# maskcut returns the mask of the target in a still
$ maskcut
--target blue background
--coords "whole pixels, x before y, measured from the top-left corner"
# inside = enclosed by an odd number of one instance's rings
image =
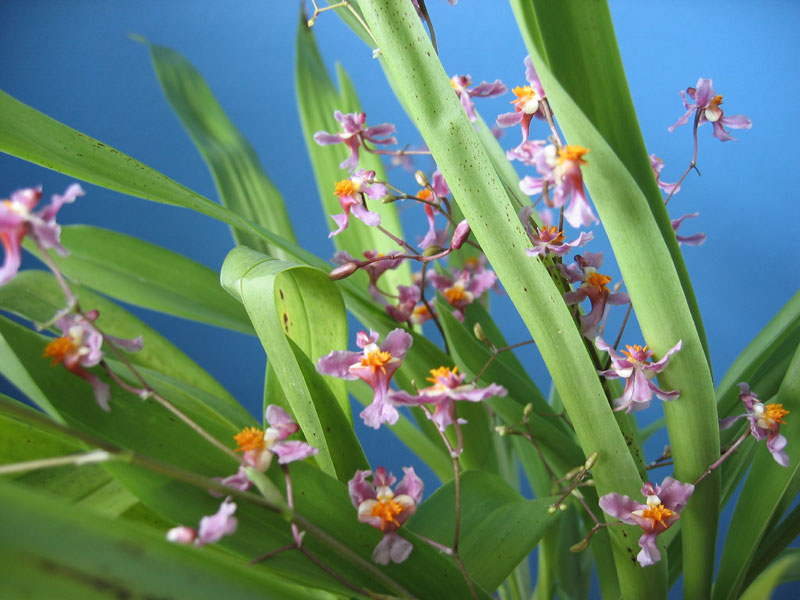
[[[683,249],[704,317],[717,380],[741,350],[796,290],[799,274],[795,236],[797,227],[796,138],[798,127],[800,5],[789,1],[748,1],[664,2],[611,0],[610,5],[629,82],[648,149],[665,160],[664,180],[676,181],[691,158],[691,127],[666,132],[684,111],[677,92],[703,77],[712,77],[727,114],[746,114],[753,120],[753,130],[732,132],[739,142],[719,143],[707,125],[700,129],[699,177],[693,173],[670,204],[672,217],[700,210],[700,218],[685,222],[681,234],[703,231],[710,237],[704,247]],[[323,258],[333,254],[301,133],[294,95],[294,44],[299,2],[295,1],[66,1],[6,0],[0,6],[0,21],[4,26],[0,86],[7,92],[52,117],[125,152],[211,199],[217,195],[208,171],[162,95],[145,48],[125,37],[131,32],[180,51],[200,70],[229,116],[253,144],[265,168],[285,198],[300,242]],[[496,0],[463,0],[454,8],[442,0],[429,0],[443,63],[450,74],[470,73],[475,81],[501,79],[510,87],[524,84],[523,59],[526,53],[507,3]],[[61,223],[86,223],[119,230],[162,245],[217,269],[231,246],[228,227],[185,210],[153,204],[85,184],[87,195],[61,212]],[[254,413],[261,408],[264,356],[257,339],[136,309],[139,314],[206,368]],[[421,141],[386,85],[380,66],[363,44],[331,13],[321,16],[314,29],[329,68],[339,59],[354,79],[370,123],[395,122],[401,143],[417,144]],[[46,194],[62,192],[71,179],[2,154],[0,161],[1,197],[20,187],[43,184]],[[381,435],[362,431],[369,458],[396,471],[410,459]],[[492,300],[510,342],[522,341],[521,326],[505,296]],[[534,349],[518,353],[543,389],[548,388],[548,376]],[[510,109],[509,96],[475,103],[487,120]],[[390,171],[394,185],[416,189],[410,175],[398,170]],[[423,230],[417,210],[403,212],[410,231]],[[500,141],[507,149],[519,141],[516,127]],[[635,325],[626,334],[628,343],[639,343]],[[654,456],[660,452],[663,438],[647,449]],[[532,131],[534,138],[548,135],[540,126]],[[607,249],[602,240],[589,249]],[[659,406],[647,418],[659,416]]]

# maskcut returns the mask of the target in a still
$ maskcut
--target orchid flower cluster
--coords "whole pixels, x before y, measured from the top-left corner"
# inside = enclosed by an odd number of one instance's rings
[[[336,251],[326,264],[260,223],[229,217],[282,259],[239,245],[227,257],[218,280],[245,309],[222,315],[242,331],[251,326],[268,354],[263,411],[257,422],[199,366],[127,315],[124,309],[86,292],[96,281],[72,263],[55,216],[85,193],[77,183],[39,210],[42,188],[22,188],[0,203],[1,308],[31,321],[44,337],[0,315],[2,354],[14,358],[0,367],[43,410],[42,414],[0,400],[0,416],[72,438],[91,451],[0,466],[1,473],[108,461],[108,475],[145,515],[129,519],[163,524],[160,542],[185,563],[219,560],[222,571],[239,558],[247,560],[260,584],[278,582],[289,598],[317,591],[344,597],[456,597],[485,598],[570,597],[561,571],[588,574],[583,560],[569,556],[592,546],[607,572],[598,573],[604,595],[620,597],[667,597],[666,549],[681,543],[689,596],[709,594],[715,532],[700,523],[720,508],[720,480],[732,491],[747,472],[745,461],[757,456],[742,492],[752,502],[767,474],[783,492],[796,488],[797,439],[787,418],[797,401],[799,358],[775,360],[800,334],[788,328],[720,385],[716,395],[689,284],[682,280],[679,245],[700,246],[708,236],[677,232],[697,211],[667,220],[664,209],[698,166],[698,130],[709,122],[713,138],[731,142],[731,129],[750,129],[750,118],[726,115],[710,78],[679,92],[685,111],[668,130],[692,123],[693,148],[688,167],[678,179],[666,174],[664,161],[642,150],[639,162],[653,193],[637,189],[629,220],[591,179],[607,177],[598,166],[621,162],[612,145],[590,145],[573,122],[551,66],[532,47],[516,87],[459,72],[440,77],[434,26],[425,0],[396,3],[397,23],[369,2],[343,1],[314,7],[303,36],[324,13],[338,11],[359,26],[423,134],[424,146],[406,144],[394,124],[371,120],[342,94],[301,90],[305,135],[313,144],[314,163]],[[57,286],[58,306],[44,323],[38,308],[13,304],[30,278],[20,267],[26,238]],[[355,433],[364,425],[377,440],[393,435],[414,451],[419,463],[374,468]],[[750,582],[786,538],[776,533],[781,513],[767,514],[740,569]],[[656,418],[663,409],[671,442],[655,460],[646,460],[637,416]],[[190,312],[163,280],[138,282],[111,256],[111,269],[182,317]],[[510,345],[490,315],[489,306],[508,295],[528,329]],[[536,345],[552,375],[554,391],[545,400],[514,349]],[[313,37],[300,37],[300,73],[324,74]],[[527,556],[541,539],[537,592],[529,589]],[[31,376],[18,374],[31,347],[61,370],[30,364]],[[483,118],[486,99],[506,97],[513,109]],[[418,223],[418,237],[406,236],[396,214],[400,206]],[[387,176],[380,157],[414,170],[413,188],[407,174]],[[596,246],[603,235],[602,224],[615,250],[616,266]],[[361,323],[350,351],[345,306]],[[674,473],[651,481],[649,471],[673,465]],[[775,509],[791,505],[786,496],[770,491]],[[220,141],[218,150],[234,174],[237,165]],[[197,298],[206,314],[224,301]],[[85,397],[58,398],[67,383]],[[449,115],[445,126],[430,126],[430,115]],[[428,470],[444,484],[432,494]],[[350,394],[364,406],[354,419]],[[189,265],[164,252],[164,263]],[[457,141],[465,159],[449,156]],[[638,249],[634,260],[616,248]],[[628,331],[638,321],[642,335]],[[232,582],[243,572],[226,572]]]

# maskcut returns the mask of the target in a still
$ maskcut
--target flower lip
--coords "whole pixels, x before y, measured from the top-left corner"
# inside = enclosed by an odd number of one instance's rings
[[[579,164],[588,164],[582,157],[589,152],[589,149],[579,145],[566,145],[558,150],[558,163],[562,164],[567,161],[575,161]]]
[[[238,446],[235,452],[245,452],[257,450],[262,450],[267,446],[264,437],[264,431],[255,427],[249,427],[242,430],[240,433],[233,436]]]

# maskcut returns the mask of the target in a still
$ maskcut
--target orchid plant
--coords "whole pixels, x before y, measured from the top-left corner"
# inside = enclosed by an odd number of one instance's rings
[[[246,141],[225,116],[196,69],[168,48],[148,44],[161,86],[215,175],[222,206],[0,92],[0,150],[87,182],[149,200],[183,206],[232,226],[234,244],[218,274],[164,248],[91,226],[60,228],[55,217],[86,194],[77,182],[40,209],[44,189],[7,181],[8,199],[0,202],[0,357],[0,372],[25,396],[25,402],[0,395],[3,436],[0,493],[4,503],[3,537],[9,569],[1,585],[28,597],[54,597],[91,588],[94,597],[150,596],[250,598],[586,598],[593,571],[603,598],[665,598],[671,588],[687,598],[735,598],[798,572],[800,554],[788,547],[800,531],[794,496],[800,484],[800,436],[790,414],[800,409],[800,296],[793,297],[718,382],[714,380],[700,314],[682,254],[705,242],[705,234],[676,234],[691,213],[673,217],[666,211],[675,193],[690,194],[704,124],[719,142],[734,141],[730,129],[751,129],[749,117],[727,114],[710,78],[701,77],[676,96],[675,136],[686,131],[688,167],[673,183],[661,180],[664,162],[645,149],[605,4],[510,0],[529,54],[519,57],[520,81],[475,82],[469,74],[449,72],[437,54],[436,28],[424,0],[310,1],[297,34],[297,92],[303,129],[336,254],[318,257],[296,244],[286,207]],[[116,302],[120,300],[257,336],[267,356],[263,413],[257,420],[199,365]],[[425,142],[362,110],[347,78],[339,91],[326,72],[313,32],[338,16],[365,42]],[[399,480],[382,464],[370,464],[356,432],[362,425],[401,440],[415,458]],[[509,343],[491,315],[491,298],[506,293],[525,327]],[[513,350],[534,344],[551,374],[552,388],[543,394]],[[670,441],[659,457],[645,455],[642,443],[661,428]],[[485,98],[508,96],[512,111],[490,115],[481,108]],[[404,234],[398,206],[419,221],[420,237]],[[48,270],[20,270],[23,247],[37,256]],[[635,417],[662,406],[665,417],[641,428]],[[386,170],[389,165],[411,168],[415,187]],[[605,233],[614,256],[591,247]],[[736,506],[730,523],[719,518],[728,504]],[[348,334],[348,315],[362,325]],[[143,259],[159,267],[143,275]],[[364,406],[354,416],[350,397]]]

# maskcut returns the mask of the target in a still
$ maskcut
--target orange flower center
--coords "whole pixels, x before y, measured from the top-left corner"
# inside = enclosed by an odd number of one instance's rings
[[[723,96],[721,95],[717,95],[712,98],[712,99],[709,104],[709,108],[714,108],[714,109],[719,107],[719,105],[723,103]]]
[[[666,530],[670,525],[666,523],[663,520],[674,515],[674,512],[667,508],[662,504],[657,504],[659,505],[652,506],[642,510],[642,517],[651,519],[662,526]]]
[[[48,343],[45,348],[43,356],[47,358],[53,358],[51,365],[55,366],[63,360],[67,354],[75,350],[75,347],[72,338],[69,336],[64,336],[55,339]]]
[[[567,161],[575,161],[581,164],[588,164],[582,157],[590,151],[586,148],[579,145],[566,145],[558,150],[558,163],[562,164]]]
[[[355,183],[348,179],[342,180],[335,183],[335,195],[340,197],[352,195],[358,191],[358,189]]]
[[[470,270],[474,270],[478,268],[480,264],[478,258],[473,256],[468,258],[464,261],[464,267]]]
[[[627,356],[628,360],[635,362],[638,362],[638,359],[633,355],[639,355],[647,353],[647,346],[633,345],[634,346],[626,345],[627,351],[623,350],[622,353]],[[643,361],[647,363],[647,360]]]
[[[418,320],[426,320],[432,317],[427,307],[423,304],[418,304],[414,309],[411,316]]]
[[[257,450],[263,450],[266,445],[264,439],[264,431],[255,427],[249,427],[242,430],[240,433],[233,436],[238,446],[235,452],[241,452]]]
[[[448,301],[451,305],[455,305],[466,298],[466,293],[464,289],[463,284],[457,283],[452,286],[446,289],[443,294]]]
[[[443,366],[436,369],[431,369],[430,371],[431,377],[425,379],[433,383],[438,383],[438,378],[448,378],[456,375],[458,370],[457,366],[451,369],[447,367]]]
[[[588,274],[586,281],[588,284],[599,288],[603,288],[613,279],[609,276],[595,272]]]
[[[539,228],[540,236],[549,237],[551,242],[559,243],[563,241],[565,237],[562,230],[561,232],[556,226],[545,225]]]
[[[537,99],[537,95],[535,90],[533,90],[531,86],[516,86],[512,91],[516,97],[516,100],[512,100],[511,103],[516,103],[521,101],[525,102]]]
[[[430,201],[432,196],[432,193],[430,189],[426,188],[423,189],[422,189],[417,193],[417,197],[423,200]]]
[[[375,370],[380,369],[385,373],[385,366],[392,358],[392,354],[387,351],[376,350],[369,353],[361,359],[361,366],[366,367],[371,367]]]
[[[382,521],[381,530],[385,528],[387,523],[392,523],[399,527],[400,523],[396,519],[397,516],[402,513],[404,509],[402,505],[399,504],[391,498],[387,500],[380,500],[372,507],[371,516],[379,517]]]
[[[765,411],[764,415],[766,419],[782,424],[786,424],[783,419],[790,411],[784,409],[782,404],[773,403],[765,404]]]

